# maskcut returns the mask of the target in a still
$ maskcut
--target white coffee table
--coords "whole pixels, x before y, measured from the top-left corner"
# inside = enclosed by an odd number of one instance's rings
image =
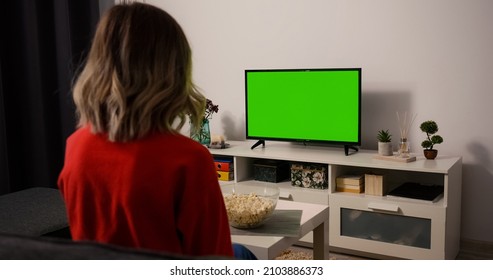
[[[319,204],[303,203],[284,200],[279,200],[275,209],[282,210],[302,210],[302,214],[300,223],[301,227],[299,237],[271,236],[247,235],[232,235],[232,242],[244,245],[256,255],[258,259],[273,259],[296,242],[301,238],[313,230],[313,247],[314,259],[324,260],[328,249],[325,243],[325,238],[326,234],[324,225],[329,220],[329,207]]]

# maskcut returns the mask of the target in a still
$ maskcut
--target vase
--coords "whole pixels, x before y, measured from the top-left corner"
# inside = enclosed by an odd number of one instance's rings
[[[196,141],[204,145],[210,145],[211,139],[210,128],[209,121],[208,119],[204,119],[199,129],[194,133],[192,129],[191,136],[191,138]]]
[[[424,157],[425,155],[426,159],[430,159],[432,160],[436,158],[437,156],[438,151],[435,149],[427,150],[426,148],[424,151]]]
[[[378,154],[382,156],[391,156],[393,155],[392,144],[391,142],[378,142]]]
[[[410,156],[410,144],[407,138],[401,138],[400,142],[399,143],[398,153],[398,157],[403,158],[409,158]]]

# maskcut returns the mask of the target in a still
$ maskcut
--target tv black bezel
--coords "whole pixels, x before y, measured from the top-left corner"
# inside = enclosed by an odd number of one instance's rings
[[[301,143],[314,143],[336,145],[344,145],[346,148],[346,155],[348,147],[355,148],[351,146],[361,146],[361,99],[362,95],[361,84],[362,68],[358,68],[304,68],[282,69],[248,69],[244,70],[245,94],[245,131],[246,139],[254,140],[267,141],[265,140],[277,141]],[[358,71],[358,137],[358,141],[338,141],[327,139],[329,140],[319,140],[295,138],[275,137],[268,137],[252,136],[248,135],[248,73],[251,72],[306,72],[309,71]],[[263,142],[258,144],[264,144]]]

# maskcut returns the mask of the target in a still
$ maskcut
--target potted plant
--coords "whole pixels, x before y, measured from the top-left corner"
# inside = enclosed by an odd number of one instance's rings
[[[378,145],[378,154],[384,156],[391,156],[393,155],[391,139],[392,135],[390,134],[388,130],[380,130],[377,135]]]
[[[434,145],[439,144],[443,142],[443,138],[439,135],[434,134],[438,132],[438,127],[435,121],[428,120],[428,121],[423,122],[420,126],[421,130],[426,133],[427,137],[421,144],[421,145],[424,149],[424,154],[427,159],[435,159],[437,155],[438,151],[434,149]]]

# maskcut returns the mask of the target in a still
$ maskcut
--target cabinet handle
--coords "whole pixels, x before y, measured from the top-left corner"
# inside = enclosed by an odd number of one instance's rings
[[[398,212],[399,210],[399,205],[389,204],[379,203],[371,202],[369,203],[368,204],[368,208],[374,210],[386,211],[391,212]]]
[[[282,199],[291,200],[292,198],[292,197],[291,193],[284,191],[281,190],[279,194],[279,197]]]

